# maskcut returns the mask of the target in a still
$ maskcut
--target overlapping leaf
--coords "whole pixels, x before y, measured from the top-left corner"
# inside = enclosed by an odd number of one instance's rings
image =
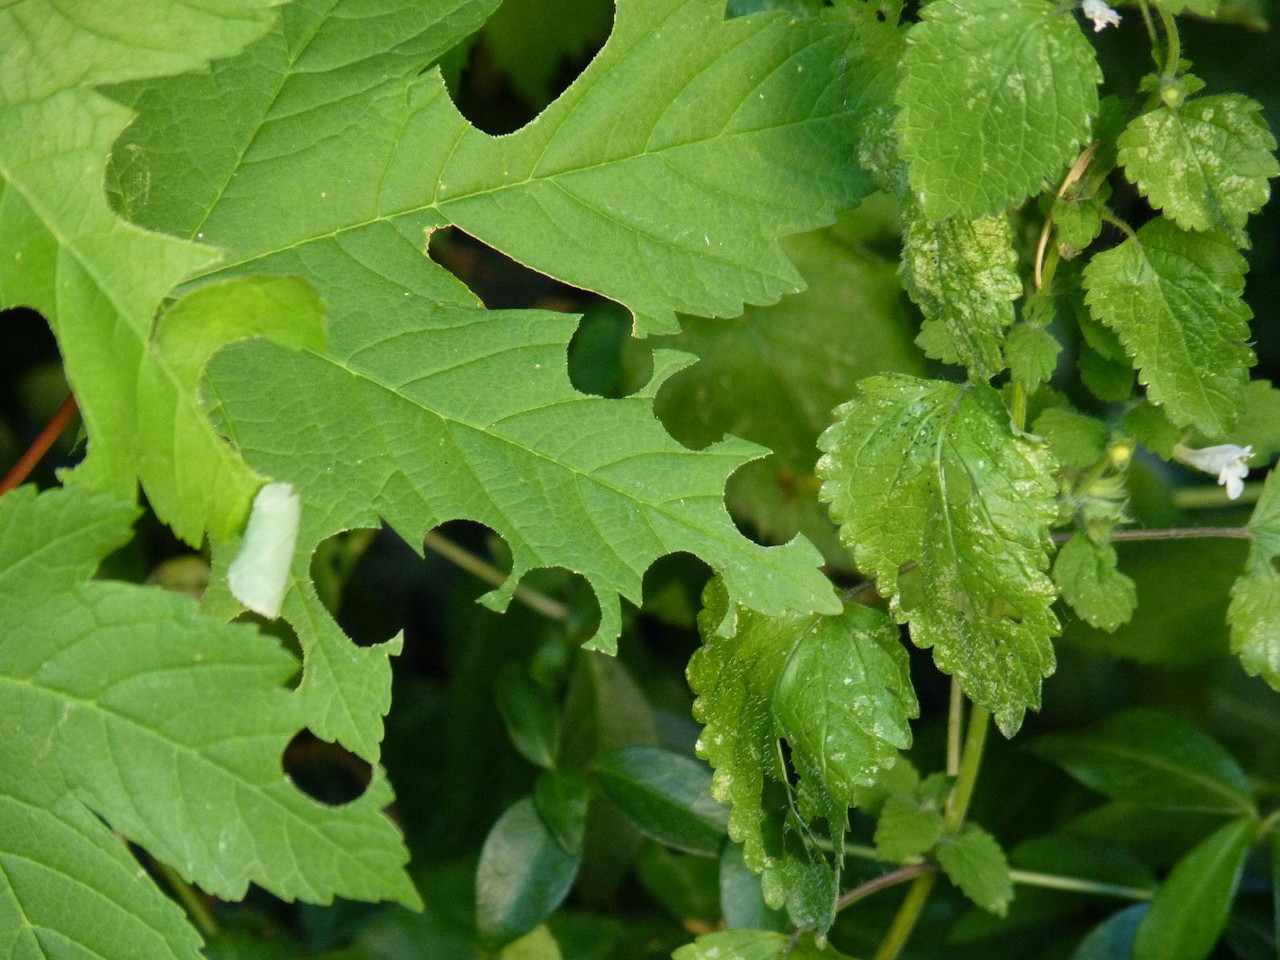
[[[657,555],[687,549],[722,570],[738,601],[770,611],[835,609],[807,544],[762,551],[736,533],[722,505],[724,478],[757,450],[739,442],[692,454],[668,439],[650,415],[651,392],[676,365],[666,360],[646,395],[617,403],[574,393],[563,368],[573,321],[547,314],[483,314],[469,291],[423,256],[426,232],[452,222],[539,270],[615,297],[634,310],[640,329],[669,329],[676,310],[728,315],[797,287],[797,276],[776,242],[779,235],[819,224],[864,191],[864,176],[846,164],[857,97],[850,77],[833,72],[849,27],[766,15],[722,22],[723,7],[709,0],[621,3],[607,47],[564,96],[517,134],[495,139],[472,128],[456,111],[437,72],[422,72],[494,5],[450,0],[393,4],[370,16],[362,5],[297,2],[284,8],[280,28],[238,58],[173,83],[117,91],[143,112],[116,152],[122,205],[144,223],[226,247],[229,273],[300,274],[313,279],[330,308],[329,354],[289,353],[259,341],[218,358],[211,388],[237,444],[257,470],[295,484],[305,501],[294,588],[284,605],[307,653],[302,693],[314,704],[316,733],[375,757],[388,687],[387,648],[357,650],[344,640],[308,586],[307,556],[324,535],[386,517],[410,543],[443,519],[465,517],[487,523],[507,538],[516,558],[510,586],[532,566],[562,566],[584,573],[602,601],[601,644],[610,645],[619,625],[618,594],[638,600],[643,572]]]
[[[1232,587],[1227,617],[1230,625],[1232,650],[1239,656],[1247,673],[1260,676],[1275,689],[1280,690],[1280,574],[1275,566],[1280,553],[1280,473],[1273,471],[1269,476],[1248,525],[1254,536],[1244,571]]]
[[[966,366],[976,380],[987,380],[1005,368],[1001,348],[1006,331],[1014,322],[1013,301],[1022,294],[1010,223],[1006,217],[972,220],[954,217],[932,222],[921,215],[919,205],[910,201],[903,239],[903,271],[905,287],[926,317],[919,341],[932,357]]]
[[[133,506],[75,488],[37,496],[26,486],[0,499],[0,685],[0,809],[0,928],[16,954],[55,957],[194,957],[196,940],[160,892],[136,880],[136,866],[99,818],[213,894],[238,899],[252,881],[286,899],[387,898],[414,905],[419,898],[401,868],[408,858],[393,824],[380,812],[392,796],[380,772],[360,799],[341,808],[325,806],[301,793],[280,769],[284,747],[305,723],[298,700],[280,685],[296,671],[296,662],[274,642],[245,626],[229,626],[202,616],[188,597],[121,583],[86,581],[104,555],[130,537]]]
[[[164,295],[182,278],[215,262],[217,252],[193,243],[146,233],[121,221],[108,207],[101,185],[112,144],[133,114],[94,91],[92,85],[197,69],[214,57],[230,55],[265,32],[278,0],[157,1],[142,17],[124,0],[64,8],[48,3],[7,4],[0,12],[0,36],[5,37],[5,56],[0,65],[0,128],[22,134],[0,138],[0,243],[0,306],[31,305],[47,318],[58,337],[67,376],[75,392],[89,435],[88,455],[76,476],[90,487],[129,497],[140,473],[154,507],[188,540],[199,543],[206,526],[223,538],[243,521],[257,479],[219,447],[191,396],[184,396],[170,356],[150,341],[153,319]],[[175,444],[161,447],[144,446],[141,426],[172,428]],[[224,335],[245,335],[244,324],[229,320]],[[193,475],[201,478],[194,491],[182,481]]]
[[[1053,567],[1053,577],[1064,598],[1085,621],[1097,628],[1112,631],[1130,619],[1137,604],[1136,584],[1117,569],[1116,551],[1109,541],[1099,543],[1078,532],[1060,548]]]
[[[1242,299],[1245,263],[1226,233],[1185,233],[1165,218],[1155,218],[1119,246],[1095,256],[1084,270],[1085,298],[1093,315],[1114,330],[1135,362],[1151,401],[1162,406],[1175,425],[1196,427],[1208,436],[1220,436],[1229,430],[1241,408],[1253,354],[1245,343],[1251,311]]]
[[[801,790],[820,791],[842,810],[853,804],[855,787],[869,785],[911,742],[908,719],[918,713],[904,652],[892,623],[880,612],[853,604],[839,617],[767,618],[743,609],[732,610],[723,585],[713,580],[705,596],[706,608],[700,618],[704,644],[689,662],[689,684],[698,696],[693,713],[704,725],[698,752],[716,767],[712,790],[719,801],[731,803],[729,835],[743,844],[746,863],[758,871],[772,862],[762,832],[765,815],[761,800],[766,777],[786,784],[778,743],[785,738],[794,764],[801,775]],[[716,635],[715,627],[728,614],[732,616],[736,631],[729,637]]]
[[[1222,228],[1241,232],[1249,216],[1262,208],[1270,194],[1268,179],[1280,175],[1280,167],[1273,153],[1277,144],[1260,113],[1262,105],[1241,95],[1199,97],[1176,108],[1164,106],[1135,118],[1118,138],[1119,160],[1127,175],[1163,214],[1184,229],[1202,231]]]
[[[1054,462],[1044,443],[1014,431],[997,391],[983,385],[963,385],[891,375],[864,380],[859,397],[837,409],[838,421],[819,440],[825,454],[818,466],[822,492],[862,568],[875,576],[897,619],[910,622],[913,642],[933,650],[938,668],[955,676],[971,699],[991,710],[1007,736],[1019,727],[1025,708],[1038,706],[1040,680],[1053,671],[1052,637],[1059,627],[1050,607],[1056,595],[1048,576],[1048,526],[1056,517]]]
[[[935,221],[955,214],[970,218],[992,216],[1038,190],[1043,179],[1052,177],[1068,164],[1089,133],[1089,122],[1098,107],[1097,84],[1102,80],[1094,52],[1074,20],[1044,0],[937,0],[922,7],[922,21],[911,30],[897,102],[902,108],[897,124],[913,190],[921,194],[924,216]]]

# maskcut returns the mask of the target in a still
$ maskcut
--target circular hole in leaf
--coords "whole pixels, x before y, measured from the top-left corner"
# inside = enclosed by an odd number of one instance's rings
[[[352,802],[360,797],[370,782],[372,771],[370,764],[340,746],[319,739],[307,729],[303,729],[290,741],[283,754],[283,769],[300,790],[319,802],[332,806],[339,806]]]

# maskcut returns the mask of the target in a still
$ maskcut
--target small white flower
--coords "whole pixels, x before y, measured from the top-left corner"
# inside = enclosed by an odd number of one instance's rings
[[[1101,0],[1083,0],[1082,9],[1083,15],[1093,22],[1095,32],[1099,32],[1108,26],[1114,26],[1120,23],[1121,17],[1116,11]]]
[[[1174,459],[1204,472],[1217,475],[1219,485],[1225,485],[1228,497],[1233,500],[1239,497],[1243,491],[1244,481],[1250,471],[1247,462],[1254,454],[1252,446],[1241,447],[1233,444],[1218,445],[1197,449],[1178,444],[1173,449]]]

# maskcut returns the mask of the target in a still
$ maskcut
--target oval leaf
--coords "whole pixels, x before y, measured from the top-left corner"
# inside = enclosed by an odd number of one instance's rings
[[[624,747],[603,756],[592,770],[602,793],[612,801],[641,832],[664,844],[693,853],[716,856],[723,842],[728,822],[728,808],[716,802],[711,795],[711,773],[697,761],[669,751],[647,747]]]

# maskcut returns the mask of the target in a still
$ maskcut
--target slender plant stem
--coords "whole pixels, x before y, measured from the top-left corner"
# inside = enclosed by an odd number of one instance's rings
[[[1251,540],[1256,538],[1255,533],[1247,527],[1201,527],[1112,530],[1109,535],[1110,541],[1155,541],[1214,538],[1239,539]],[[1074,535],[1070,532],[1059,532],[1051,535],[1055,543],[1064,543]]]
[[[0,482],[0,496],[22,484],[39,462],[53,445],[77,413],[78,407],[74,395],[69,395],[55,414],[34,441]]]
[[[1153,61],[1159,70],[1162,66],[1162,46],[1152,18],[1147,0],[1139,0],[1139,6],[1151,44]]]
[[[152,859],[151,863],[173,891],[203,936],[207,939],[217,936],[220,932],[220,928],[201,895],[170,866],[162,861]]]
[[[958,681],[952,678],[950,692],[949,714],[947,731],[946,772],[949,776],[955,777],[959,775],[962,751],[961,731],[963,726],[964,696]]]
[[[1101,214],[1103,220],[1119,229],[1131,240],[1137,241],[1136,233],[1127,223],[1108,211],[1104,209]]]
[[[1228,497],[1225,490],[1219,486],[1198,486],[1177,489],[1173,491],[1174,505],[1181,509],[1216,509],[1235,508],[1255,504],[1260,499],[1264,484],[1260,482],[1246,483],[1240,496],[1233,500]]]
[[[1143,901],[1150,900],[1154,895],[1154,890],[1144,888],[1124,886],[1059,875],[1012,869],[1008,872],[1012,881],[1019,884],[1044,888],[1122,898]]]
[[[1175,19],[1162,3],[1157,2],[1156,7],[1162,23],[1166,38],[1166,55],[1163,79],[1172,81],[1176,76],[1178,71],[1180,56],[1180,38]]]
[[[424,545],[485,582],[498,586],[506,581],[508,574],[432,530],[424,539]],[[535,589],[520,584],[515,587],[513,596],[537,612],[553,620],[564,621],[569,618],[569,610],[567,606]]]
[[[953,833],[959,829],[968,813],[981,764],[989,722],[989,711],[976,704],[972,703],[961,765],[955,783],[947,801],[944,819],[947,830]]]
[[[908,881],[928,872],[936,872],[937,866],[922,862],[903,866],[852,888],[840,896],[836,902],[837,912],[874,893]]]
[[[915,876],[899,909],[885,937],[874,955],[873,960],[895,960],[911,934],[937,877],[935,870]]]

